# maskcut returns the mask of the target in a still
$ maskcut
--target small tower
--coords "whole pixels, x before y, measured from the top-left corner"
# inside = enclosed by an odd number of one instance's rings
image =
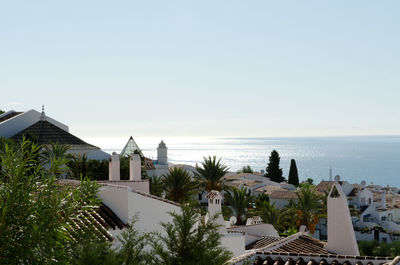
[[[41,121],[46,121],[46,117],[44,109],[44,103],[42,106],[42,110],[40,118]]]
[[[327,247],[328,251],[345,255],[359,256],[359,251],[356,239],[348,206],[347,198],[343,191],[341,186],[339,183],[340,177],[336,175],[334,184],[333,184],[327,199],[327,211],[328,209],[327,222],[328,238]]]
[[[158,164],[161,165],[168,165],[168,161],[167,150],[166,144],[162,141],[161,141],[157,149]]]
[[[214,221],[215,224],[220,225],[219,229],[218,229],[220,233],[226,233],[225,221],[224,220],[222,214],[222,210],[221,206],[222,202],[222,197],[219,191],[213,190],[208,194],[207,193],[206,197],[208,200],[208,214],[210,219],[215,218]]]
[[[132,154],[130,157],[129,169],[130,171],[130,180],[139,181],[141,180],[141,160],[140,155],[136,154]]]
[[[113,152],[111,157],[109,161],[109,180],[112,181],[119,181],[120,179],[120,162],[119,155],[115,152]]]

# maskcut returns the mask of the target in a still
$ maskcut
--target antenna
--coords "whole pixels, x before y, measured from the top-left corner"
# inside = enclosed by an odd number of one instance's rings
[[[333,167],[329,166],[329,181],[332,181],[332,168]]]

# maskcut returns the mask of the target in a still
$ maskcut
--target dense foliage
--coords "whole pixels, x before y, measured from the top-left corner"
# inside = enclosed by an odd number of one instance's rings
[[[270,155],[269,160],[269,162],[266,168],[266,171],[265,176],[269,178],[270,178],[271,181],[280,182],[278,183],[283,182],[286,180],[283,176],[283,173],[281,168],[280,167],[280,158],[279,153],[275,150],[273,150]]]
[[[184,169],[177,167],[169,169],[169,173],[162,177],[163,188],[166,193],[166,198],[176,202],[183,202],[191,200],[192,196],[197,193],[197,187],[196,183],[191,180],[191,175]]]
[[[246,165],[248,166],[244,166],[239,170],[237,172],[238,174],[243,173],[254,173],[253,169],[249,166],[251,165]]]
[[[291,200],[290,207],[294,213],[294,217],[296,222],[296,226],[298,229],[301,225],[305,225],[312,234],[315,232],[315,228],[320,218],[326,215],[326,210],[323,196],[318,194],[314,187],[310,185],[305,185],[296,191],[297,199],[295,200]]]
[[[91,229],[76,232],[71,225],[82,211],[91,211],[98,203],[96,196],[98,187],[96,183],[82,180],[80,186],[74,188],[57,185],[56,176],[64,171],[60,165],[65,164],[65,158],[56,157],[46,158],[51,163],[45,168],[39,161],[41,147],[28,140],[23,140],[21,144],[6,144],[2,146],[0,153],[1,169],[0,174],[0,243],[0,264],[48,264],[59,263],[66,264],[70,261],[71,255],[78,246],[80,242],[84,242],[87,238],[95,239]]]
[[[400,243],[399,241],[395,241],[391,243],[382,242],[374,241],[360,241],[358,244],[359,250],[361,255],[364,256],[372,256],[391,257],[395,257],[400,255]]]
[[[174,265],[185,265],[189,264],[204,265],[221,265],[226,263],[231,257],[231,253],[224,248],[220,246],[221,236],[218,232],[218,227],[212,221],[205,223],[201,222],[199,212],[189,205],[182,205],[182,214],[170,213],[173,218],[172,223],[161,223],[167,235],[156,234],[153,243],[155,256],[158,260],[157,264]]]
[[[237,223],[238,225],[242,225],[246,223],[246,216],[248,209],[250,209],[252,205],[251,205],[254,200],[254,198],[246,188],[242,187],[241,189],[233,188],[232,191],[227,192],[224,199],[226,204],[228,205],[237,219]]]
[[[197,173],[195,177],[203,189],[207,191],[215,190],[220,191],[223,189],[223,179],[224,175],[228,172],[228,167],[221,162],[221,158],[217,160],[216,156],[209,156],[208,158],[204,157],[204,161],[202,162],[200,166],[196,165],[196,169]]]

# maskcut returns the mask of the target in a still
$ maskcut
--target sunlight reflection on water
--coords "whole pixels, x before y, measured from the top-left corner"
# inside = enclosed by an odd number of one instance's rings
[[[359,182],[363,180],[383,185],[389,184],[400,187],[400,136],[370,136],[368,137],[313,137],[291,138],[241,138],[171,137],[163,138],[168,148],[169,161],[173,163],[181,163],[193,165],[202,161],[204,156],[215,155],[222,158],[223,162],[229,166],[231,171],[235,171],[245,165],[249,165],[256,170],[265,169],[270,152],[274,149],[278,151],[281,157],[281,164],[285,176],[287,176],[291,158],[296,159],[297,165],[301,179],[312,178],[317,181],[328,179],[329,167],[332,166],[334,175],[339,174],[342,178],[352,182]],[[85,140],[100,147],[107,152],[120,151],[127,142],[128,138],[86,138]],[[155,159],[157,154],[156,149],[161,138],[155,137],[138,137],[134,139],[146,156]]]

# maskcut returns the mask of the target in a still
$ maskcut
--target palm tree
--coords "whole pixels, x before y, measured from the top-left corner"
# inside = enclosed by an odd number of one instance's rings
[[[88,160],[86,154],[80,155],[82,154],[78,154],[78,155],[73,156],[71,160],[68,164],[69,169],[68,176],[74,179],[79,179],[82,177],[80,176],[86,177],[88,169]]]
[[[290,204],[293,212],[295,211],[296,226],[305,225],[312,234],[314,233],[315,229],[320,217],[323,216],[324,210],[323,197],[320,195],[318,195],[314,187],[310,185],[305,185],[300,189],[296,191],[297,200],[291,200]]]
[[[291,217],[286,210],[276,208],[274,204],[269,201],[265,200],[259,202],[255,211],[254,211],[256,215],[260,216],[262,220],[266,223],[273,225],[275,229],[279,231],[279,232],[283,232],[287,230],[291,225],[292,227],[291,221]]]
[[[197,173],[195,177],[203,188],[207,191],[216,190],[221,191],[223,187],[222,180],[224,176],[228,171],[228,167],[221,162],[221,158],[217,160],[216,156],[209,156],[208,158],[204,157],[204,162],[201,163],[201,167],[196,165],[196,169]]]
[[[246,219],[246,214],[249,207],[251,207],[251,204],[254,200],[254,198],[246,188],[242,187],[241,189],[233,188],[232,192],[227,192],[224,199],[225,203],[230,206],[231,210],[233,211],[236,216],[238,224],[242,224]]]
[[[70,161],[71,160],[71,156],[67,154],[67,153],[70,148],[68,145],[63,144],[50,142],[50,144],[49,145],[45,145],[40,155],[41,162],[48,167],[48,170],[53,173],[57,176],[59,176],[64,173],[66,173],[68,168],[67,165]]]
[[[189,173],[185,170],[176,166],[175,168],[170,169],[168,174],[163,176],[162,180],[166,194],[167,198],[176,202],[182,202],[190,200],[192,196],[196,191],[196,184],[192,181]]]
[[[157,176],[153,176],[149,178],[150,186],[150,193],[157,196],[161,196],[161,195],[164,190],[164,186],[163,182],[162,177]]]

